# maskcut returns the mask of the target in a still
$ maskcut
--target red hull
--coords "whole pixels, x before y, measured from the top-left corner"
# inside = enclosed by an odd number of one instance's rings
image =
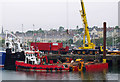
[[[4,66],[5,65],[0,65],[0,68],[3,68]]]
[[[85,65],[86,71],[92,71],[90,72],[95,71],[101,71],[105,69],[108,69],[108,63],[96,63],[98,64]]]
[[[97,64],[93,64],[85,65],[85,70],[88,72],[95,72],[102,71],[106,69],[108,69],[108,63],[95,63]],[[75,66],[73,67],[74,71],[78,71],[78,66]],[[83,67],[83,69],[84,69],[84,68]]]
[[[28,69],[32,71],[32,70],[37,71],[45,71],[49,70],[58,71],[69,71],[69,68],[64,68],[64,66],[63,65],[57,66],[59,65],[35,65],[27,64],[23,62],[20,62],[16,61],[16,70],[21,69]]]

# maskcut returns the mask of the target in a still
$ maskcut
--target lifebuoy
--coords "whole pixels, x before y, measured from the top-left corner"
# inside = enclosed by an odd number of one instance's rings
[[[97,53],[99,52],[95,51],[95,55],[97,55]]]
[[[80,51],[76,52],[80,55],[81,52]]]
[[[82,54],[85,55],[85,51],[82,51]]]
[[[90,55],[94,54],[93,53],[93,51],[90,51]]]

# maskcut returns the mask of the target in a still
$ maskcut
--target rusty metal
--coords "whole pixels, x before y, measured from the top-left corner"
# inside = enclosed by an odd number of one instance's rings
[[[106,59],[106,22],[104,22],[103,25],[103,30],[104,28],[103,35],[103,59]]]

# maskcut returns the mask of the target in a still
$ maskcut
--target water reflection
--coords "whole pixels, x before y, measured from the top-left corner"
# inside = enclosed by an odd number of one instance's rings
[[[106,78],[107,70],[103,70],[103,71],[96,72],[98,71],[94,72],[79,72],[80,76],[81,76],[81,80],[108,80]]]
[[[107,80],[106,76],[107,72],[105,69],[104,71],[100,72],[66,72],[58,73],[52,72],[54,73],[49,72],[51,73],[41,72],[17,72],[16,74],[21,76],[25,76],[26,78],[30,78],[34,80]]]
[[[23,72],[27,77],[32,78],[38,80],[61,80],[67,78],[65,79],[69,79],[69,72],[59,73],[54,73],[56,72],[51,73],[50,71],[49,73],[43,72]]]
[[[105,70],[97,72],[63,72],[61,73],[57,72],[59,73],[52,72],[54,73],[48,72],[50,73],[42,72],[30,72],[16,71],[18,72],[14,71],[8,71],[4,70],[2,71],[1,69],[2,73],[2,79],[5,80],[109,80],[113,79],[114,80],[118,80],[118,75],[119,75],[116,71],[113,71],[116,70],[114,67],[114,70],[113,69],[113,67],[111,71],[111,69],[109,70]]]

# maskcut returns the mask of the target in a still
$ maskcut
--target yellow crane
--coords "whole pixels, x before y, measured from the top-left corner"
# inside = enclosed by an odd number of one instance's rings
[[[88,26],[86,14],[84,5],[83,0],[80,0],[81,4],[82,10],[80,11],[83,23],[84,27],[84,31],[83,40],[83,46],[78,48],[79,49],[75,49],[73,52],[74,54],[78,53],[76,54],[84,54],[82,55],[89,54],[93,55],[97,54],[97,49],[95,49],[95,44],[91,42],[89,31]],[[87,37],[87,44],[85,41],[85,37]]]
[[[82,10],[80,11],[82,19],[84,26],[85,31],[83,37],[83,47],[79,47],[79,49],[95,49],[95,44],[91,43],[89,32],[87,20],[86,15],[85,9],[84,5],[83,0],[79,0],[81,1],[81,4]],[[85,37],[87,37],[87,43],[85,43]]]
[[[76,54],[76,53],[79,54],[85,54],[83,55],[87,54],[91,54],[92,55],[93,54],[94,56],[97,52],[98,50],[99,54],[102,54],[103,52],[103,46],[97,46],[99,47],[95,46],[95,44],[91,42],[89,31],[87,20],[85,9],[83,0],[80,0],[81,4],[82,10],[80,11],[83,23],[84,27],[84,31],[83,40],[83,46],[78,48],[79,49],[76,49],[72,52]],[[85,38],[87,37],[87,42],[85,42]],[[106,52],[108,52],[108,49],[106,49]]]

